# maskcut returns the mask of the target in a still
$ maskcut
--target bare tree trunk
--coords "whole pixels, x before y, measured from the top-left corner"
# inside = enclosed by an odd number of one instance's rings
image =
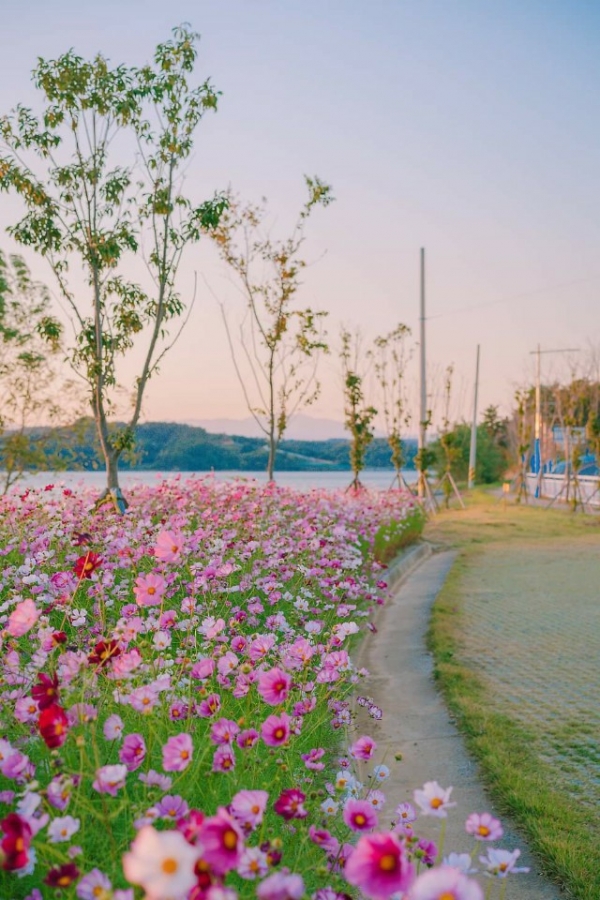
[[[267,469],[268,478],[268,482],[274,482],[274,472],[275,462],[277,447],[275,439],[273,434],[271,433],[269,437],[269,453]]]

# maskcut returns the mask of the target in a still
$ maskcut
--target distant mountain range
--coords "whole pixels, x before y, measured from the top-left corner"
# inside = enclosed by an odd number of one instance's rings
[[[257,471],[266,469],[268,454],[266,440],[262,438],[209,432],[203,428],[182,423],[153,422],[140,424],[136,430],[135,452],[129,457],[124,455],[120,463],[120,468],[167,471]],[[324,440],[286,440],[281,443],[277,456],[276,468],[282,471],[316,471],[349,470],[349,441],[340,437]],[[45,433],[44,452],[55,460],[59,458],[64,468],[87,470],[103,467],[93,421],[87,419],[49,433],[47,429],[31,429],[32,433]],[[390,449],[386,439],[376,438],[369,447],[366,456],[366,467],[371,468],[391,468]],[[405,445],[406,468],[412,468],[417,448],[415,440],[407,439]],[[0,470],[2,467],[2,441],[0,437]]]

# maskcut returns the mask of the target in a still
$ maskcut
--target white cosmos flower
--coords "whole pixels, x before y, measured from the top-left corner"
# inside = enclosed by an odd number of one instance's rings
[[[183,900],[197,881],[194,868],[199,855],[199,849],[189,844],[179,831],[157,831],[152,825],[145,825],[139,832],[132,844],[129,852],[123,855],[123,867],[126,878],[133,884],[141,885],[146,892],[146,900]]]

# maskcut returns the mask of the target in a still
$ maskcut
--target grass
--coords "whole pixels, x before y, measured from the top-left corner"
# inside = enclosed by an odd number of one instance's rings
[[[428,524],[426,537],[438,544],[459,548],[459,556],[434,607],[428,637],[429,646],[434,656],[436,678],[464,736],[469,750],[479,760],[483,778],[489,789],[499,812],[510,817],[528,839],[531,848],[539,858],[546,874],[579,900],[597,900],[600,896],[600,819],[561,788],[559,754],[551,761],[541,760],[536,751],[537,737],[534,731],[508,714],[510,707],[494,694],[492,681],[484,679],[468,659],[469,636],[464,617],[465,577],[475,565],[482,551],[491,544],[530,541],[535,543],[558,538],[573,539],[584,538],[600,527],[598,519],[556,510],[506,506],[479,492],[471,498],[466,512],[446,511]],[[569,722],[569,710],[565,709],[563,731],[554,737],[562,754],[572,753],[574,744],[583,749],[585,728]]]

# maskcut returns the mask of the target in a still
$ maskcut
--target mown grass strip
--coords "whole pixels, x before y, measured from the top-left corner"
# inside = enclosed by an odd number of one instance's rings
[[[461,661],[462,634],[461,580],[469,564],[470,551],[463,551],[453,568],[435,604],[428,634],[428,645],[434,657],[434,673],[471,753],[480,762],[482,776],[499,811],[509,816],[526,837],[533,852],[538,855],[545,874],[579,900],[597,900],[600,896],[600,836],[585,810],[553,787],[554,775],[551,767],[541,762],[532,749],[535,740],[527,730],[505,715],[492,711],[488,691],[475,672]]]

